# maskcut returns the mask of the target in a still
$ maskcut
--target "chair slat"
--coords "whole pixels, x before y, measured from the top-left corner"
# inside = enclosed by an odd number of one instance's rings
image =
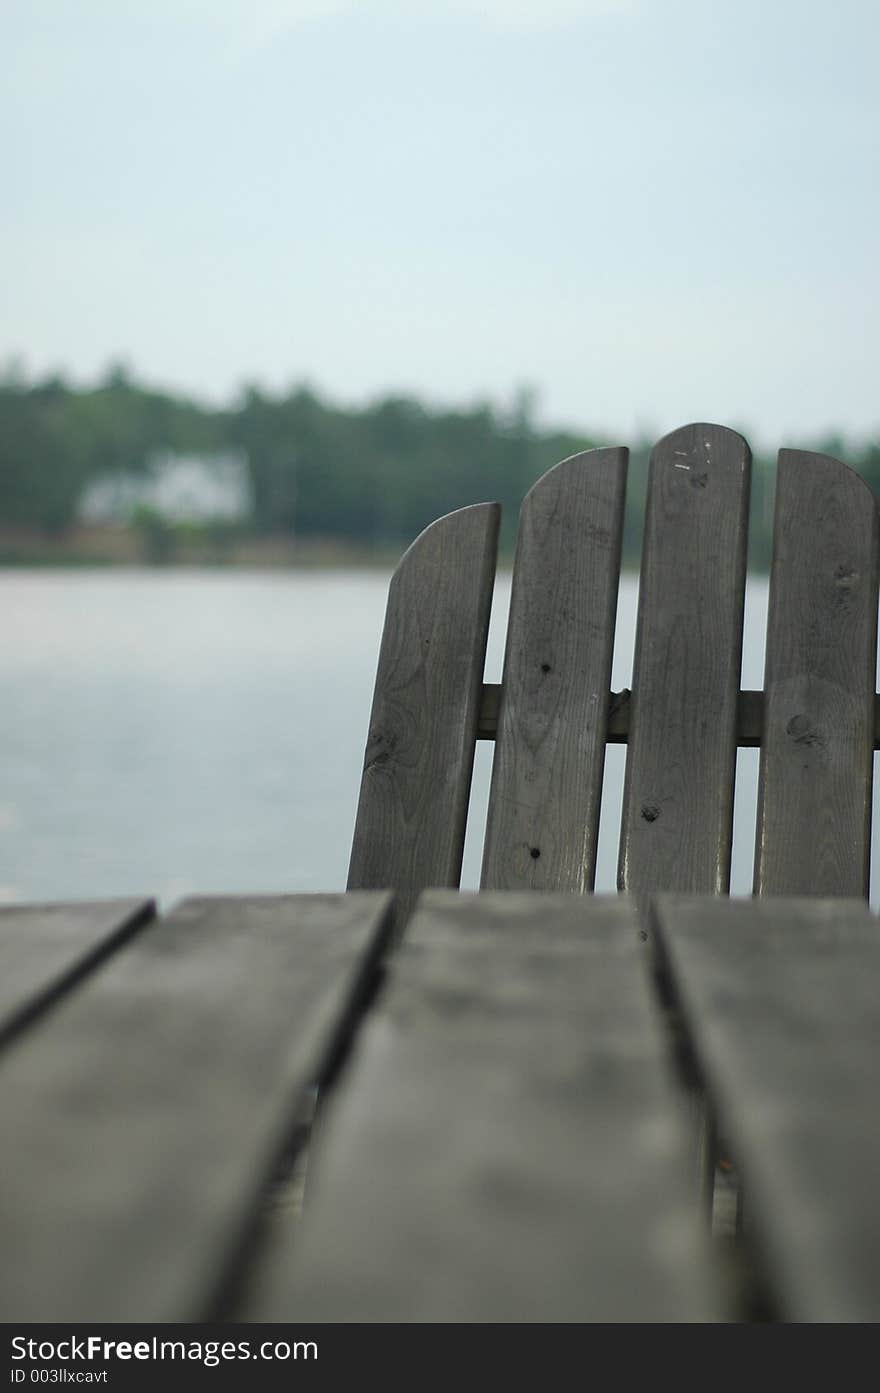
[[[567,459],[545,474],[527,496],[522,507],[513,578],[502,691],[489,804],[482,882],[489,889],[591,890],[594,883],[619,572],[627,457],[626,449],[596,449]]]
[[[798,1321],[880,1321],[880,1211],[876,1199],[880,1168],[880,1128],[877,1117],[877,1061],[880,1050],[880,924],[863,902],[849,900],[783,899],[688,902],[659,897],[654,934],[664,947],[673,989],[709,1098],[744,1181],[746,1240],[777,1318]]]
[[[10,1037],[81,979],[153,917],[156,908],[152,900],[120,899],[107,901],[7,906],[0,908],[0,1043]]]
[[[391,896],[382,894],[192,901],[149,927],[32,1028],[0,1058],[0,1113],[9,1120],[0,1152],[0,1251],[15,1258],[0,1269],[0,1306],[5,1320],[174,1322],[207,1319],[310,1087],[321,1081],[386,936]]]
[[[755,893],[867,896],[869,876],[878,596],[878,520],[874,494],[857,474],[830,456],[783,449],[779,455],[765,674],[765,720],[760,765],[756,848]]]
[[[497,504],[481,504],[445,516],[426,529],[407,551],[392,579],[380,652],[347,887],[397,890],[399,922],[403,922],[418,894],[427,886],[458,886],[480,706],[482,678],[492,595],[500,509]]]
[[[694,424],[666,436],[653,450],[650,468],[635,650],[630,737],[626,768],[618,878],[620,889],[641,893],[676,889],[724,894],[729,886],[738,695],[740,677],[751,454],[746,442],[734,432],[714,425]]]
[[[700,1320],[713,1312],[696,1202],[687,1185],[689,1155],[630,903],[614,897],[433,892],[423,897],[411,922],[408,941],[391,964],[385,992],[358,1034],[355,1054],[328,1108],[311,1161],[311,1187],[301,1232],[276,1252],[261,1281],[261,1304],[245,1313],[250,1320],[415,1321],[489,1321]]]

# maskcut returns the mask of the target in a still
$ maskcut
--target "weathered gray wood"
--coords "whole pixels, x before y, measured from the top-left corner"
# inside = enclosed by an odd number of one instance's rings
[[[501,702],[489,802],[482,882],[489,889],[591,890],[594,882],[618,585],[627,458],[626,449],[596,449],[564,460],[540,479],[523,502],[514,567]]]
[[[388,931],[390,896],[360,895],[188,901],[144,932],[0,1055],[0,1111],[8,1121],[0,1154],[0,1310],[4,1320],[185,1322],[207,1318],[309,1087],[321,1079]]]
[[[456,886],[459,881],[478,720],[494,573],[500,508],[494,503],[462,509],[435,522],[409,548],[392,578],[381,644],[348,881],[349,888],[392,888],[397,892],[399,923],[403,923],[419,892],[427,886]]]
[[[880,924],[862,902],[847,900],[682,901],[659,897],[654,934],[663,945],[673,986],[711,1099],[742,1174],[747,1200],[747,1233],[778,1315],[793,1321],[880,1320],[880,1117],[877,1106],[877,1061],[880,1056]]]
[[[763,734],[764,706],[764,691],[742,690],[738,694],[736,737],[738,746],[744,748],[760,746]],[[610,691],[609,696],[606,741],[613,744],[625,744],[629,740],[632,693],[624,687],[620,692]],[[491,741],[496,739],[501,701],[501,683],[484,683],[478,727],[478,738]],[[875,701],[874,734],[875,748],[880,748],[880,696]]]
[[[103,901],[0,906],[0,1043],[4,1042],[72,986],[154,916],[154,901],[131,898]]]
[[[738,702],[746,560],[746,537],[751,454],[744,439],[715,425],[687,425],[658,442],[651,459],[637,626],[630,734],[625,780],[618,880],[621,889],[642,893],[665,889],[724,893],[729,885]]]
[[[634,908],[624,900],[575,895],[430,892],[422,898],[378,1006],[363,1025],[344,1079],[327,1104],[323,1135],[315,1148],[305,1218],[292,1246],[278,1249],[248,1319],[376,1321],[547,1321],[703,1319],[715,1313],[695,1193],[686,1191],[690,1160],[637,934]]]
[[[765,678],[765,732],[760,764],[756,851],[755,890],[760,894],[867,895],[869,873],[880,533],[874,496],[860,476],[832,457],[784,449],[779,455]]]

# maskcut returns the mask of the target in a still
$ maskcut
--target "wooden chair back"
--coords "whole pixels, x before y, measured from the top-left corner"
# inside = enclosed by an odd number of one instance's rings
[[[423,888],[458,886],[476,741],[494,738],[495,748],[481,884],[488,889],[591,892],[594,884],[606,742],[623,739],[628,743],[618,869],[619,889],[641,896],[660,891],[726,893],[729,889],[737,747],[761,745],[754,888],[757,894],[867,897],[869,881],[880,533],[874,495],[862,479],[837,459],[801,450],[782,450],[779,455],[763,693],[740,691],[751,455],[743,437],[718,425],[692,423],[658,442],[650,461],[631,696],[610,691],[627,469],[625,448],[598,448],[566,459],[539,479],[521,506],[501,688],[482,683],[501,509],[493,502],[466,508],[435,521],[409,548],[392,578],[381,645],[349,875],[349,889],[397,889],[404,918]]]

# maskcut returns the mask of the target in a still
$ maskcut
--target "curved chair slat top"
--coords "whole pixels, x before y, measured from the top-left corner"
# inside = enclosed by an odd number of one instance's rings
[[[574,455],[546,473],[527,495],[522,506],[513,575],[506,650],[483,867],[483,887],[497,889],[591,890],[594,883],[619,572],[628,451],[608,447]]]
[[[620,888],[637,893],[664,891],[726,893],[729,885],[735,767],[737,701],[740,678],[751,454],[743,437],[723,427],[698,422],[666,435],[651,453],[633,675],[633,702],[625,784],[618,879]]]
[[[834,896],[867,896],[869,885],[880,530],[874,494],[860,476],[833,456],[785,449],[779,455],[765,674],[765,717],[760,770],[756,846],[755,892],[761,894],[812,894]]]
[[[402,921],[421,890],[430,886],[455,886],[459,883],[494,577],[500,509],[496,503],[473,505],[441,518],[426,529],[406,552],[392,578],[377,671],[348,881],[348,889],[395,889]]]

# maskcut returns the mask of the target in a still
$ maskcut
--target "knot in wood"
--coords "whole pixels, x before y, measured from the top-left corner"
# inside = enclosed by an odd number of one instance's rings
[[[825,748],[826,740],[823,734],[815,728],[807,715],[803,714],[797,714],[788,721],[786,728],[786,732],[796,744],[808,747]]]

